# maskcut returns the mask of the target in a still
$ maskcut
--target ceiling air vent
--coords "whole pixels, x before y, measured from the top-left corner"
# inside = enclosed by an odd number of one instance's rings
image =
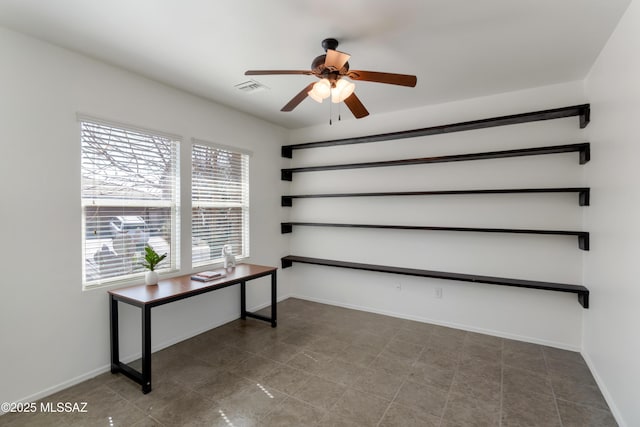
[[[269,89],[268,87],[257,81],[253,80],[249,80],[235,85],[234,87],[239,90],[246,93],[252,93]]]

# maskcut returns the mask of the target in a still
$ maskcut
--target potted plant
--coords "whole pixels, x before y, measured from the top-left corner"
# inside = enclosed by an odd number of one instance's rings
[[[149,270],[145,275],[145,283],[148,285],[154,285],[158,283],[158,274],[155,270],[155,267],[162,261],[166,258],[167,254],[159,255],[150,245],[145,245],[145,252],[144,261],[140,264]]]

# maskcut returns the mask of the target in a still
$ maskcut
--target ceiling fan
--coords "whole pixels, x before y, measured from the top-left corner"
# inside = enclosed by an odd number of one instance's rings
[[[415,87],[417,80],[416,76],[381,72],[356,70],[349,70],[349,54],[337,51],[338,41],[332,38],[322,40],[322,46],[326,53],[315,58],[311,65],[311,70],[247,70],[244,75],[312,75],[318,77],[320,81],[309,84],[286,104],[280,111],[290,112],[296,107],[308,96],[319,102],[331,96],[331,102],[338,103],[344,101],[349,109],[357,119],[367,116],[369,113],[354,92],[355,85],[342,78],[346,77],[352,80],[366,81],[411,87]]]

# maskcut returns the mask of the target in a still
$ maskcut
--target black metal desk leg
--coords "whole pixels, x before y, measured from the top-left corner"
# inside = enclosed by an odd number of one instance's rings
[[[244,281],[240,283],[241,291],[241,316],[240,316],[242,320],[246,320],[246,281],[245,283]]]
[[[271,275],[271,326],[276,328],[277,324],[277,281],[276,272],[275,269]]]
[[[114,299],[112,295],[110,295],[110,334],[111,356],[111,372],[115,374],[119,372],[119,336],[118,313],[118,301]]]
[[[151,391],[151,307],[147,306],[143,306],[141,309],[142,313],[142,390],[145,395]]]

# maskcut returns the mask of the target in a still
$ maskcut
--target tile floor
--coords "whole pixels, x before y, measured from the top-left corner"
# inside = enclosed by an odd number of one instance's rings
[[[242,426],[562,426],[616,426],[615,422],[583,359],[578,353],[295,299],[289,299],[278,304],[279,326],[275,329],[258,320],[235,321],[153,354],[153,392],[143,396],[138,386],[124,376],[107,373],[46,398],[44,402],[87,402],[87,413],[65,414],[58,413],[8,414],[0,418],[2,426]]]

